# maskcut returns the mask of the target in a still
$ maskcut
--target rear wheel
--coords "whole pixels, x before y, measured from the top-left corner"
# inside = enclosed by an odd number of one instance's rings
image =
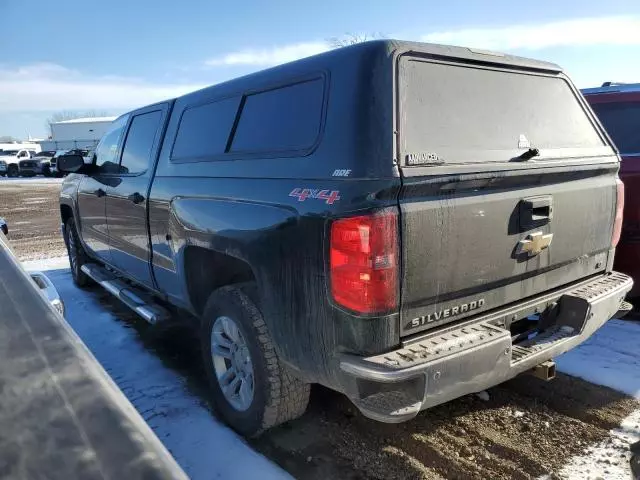
[[[230,426],[243,435],[253,437],[272,427],[301,416],[306,409],[309,397],[310,385],[295,378],[278,358],[267,327],[258,308],[239,285],[220,288],[211,295],[204,310],[201,337],[205,369],[211,385],[213,401],[217,411]]]
[[[8,166],[8,168],[7,173],[8,177],[15,178],[19,176],[19,169],[17,165],[13,164],[12,164]]]
[[[69,218],[65,224],[65,241],[68,252],[70,267],[74,283],[79,287],[85,287],[91,284],[92,280],[81,269],[82,265],[88,263],[89,259],[79,239],[76,228],[75,223],[73,218]]]

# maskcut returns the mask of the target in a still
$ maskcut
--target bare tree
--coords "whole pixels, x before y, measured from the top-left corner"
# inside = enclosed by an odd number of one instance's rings
[[[357,34],[352,33],[348,33],[341,37],[330,37],[327,41],[332,48],[339,48],[377,39],[383,39],[387,37],[381,33]]]
[[[53,113],[46,121],[46,126],[51,135],[51,123],[54,123],[68,120],[72,120],[80,118],[93,117],[100,117],[107,116],[107,112],[100,110],[74,111],[72,110],[65,110]]]

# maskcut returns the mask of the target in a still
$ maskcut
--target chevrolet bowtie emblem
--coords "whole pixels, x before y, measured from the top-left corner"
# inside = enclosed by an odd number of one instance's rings
[[[547,234],[545,235],[541,232],[536,232],[529,235],[518,243],[517,254],[528,253],[529,258],[530,257],[537,255],[551,244],[553,238],[553,234]]]

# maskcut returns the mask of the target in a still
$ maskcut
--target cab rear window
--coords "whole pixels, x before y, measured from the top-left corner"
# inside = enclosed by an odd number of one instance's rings
[[[401,145],[408,160],[412,156],[436,163],[502,162],[511,160],[530,148],[539,148],[542,157],[559,154],[559,149],[587,149],[605,146],[604,142],[568,83],[562,78],[513,71],[488,69],[462,64],[437,63],[411,57],[401,62],[400,88],[401,120]]]
[[[611,103],[593,103],[592,107],[615,144],[622,155],[629,154],[640,154],[640,102],[615,102]]]

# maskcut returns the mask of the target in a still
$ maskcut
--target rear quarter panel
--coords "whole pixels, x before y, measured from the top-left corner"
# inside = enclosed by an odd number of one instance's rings
[[[316,180],[267,179],[167,178],[160,177],[154,183],[150,210],[154,273],[160,289],[172,297],[172,303],[180,304],[191,310],[184,263],[186,249],[190,246],[198,246],[245,261],[251,268],[257,282],[260,306],[281,358],[311,381],[332,385],[337,383],[333,378],[335,353],[341,351],[369,353],[387,348],[399,340],[397,315],[373,318],[360,318],[343,311],[332,304],[327,288],[326,255],[328,247],[326,234],[329,218],[341,214],[346,205],[360,210],[388,206],[393,197],[390,193],[396,188],[394,180],[359,182]],[[289,195],[296,188],[324,189],[329,188],[340,192],[340,200],[331,205],[317,199],[300,200]],[[210,275],[217,275],[213,268]]]

